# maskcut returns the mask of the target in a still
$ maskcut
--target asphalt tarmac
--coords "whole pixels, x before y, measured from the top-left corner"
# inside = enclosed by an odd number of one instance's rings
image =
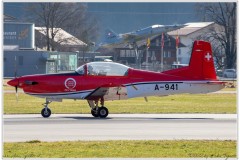
[[[42,118],[40,114],[29,114],[25,115],[3,115],[3,142],[22,142],[34,140],[47,141],[69,141],[82,140],[86,141],[90,140],[194,140],[237,140],[237,114],[110,114],[108,118],[105,119],[95,118],[88,114],[54,114],[49,118]]]

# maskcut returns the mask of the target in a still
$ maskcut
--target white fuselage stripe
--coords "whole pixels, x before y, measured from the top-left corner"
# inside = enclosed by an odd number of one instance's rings
[[[186,93],[205,93],[217,91],[221,86],[221,84],[210,85],[207,83],[218,82],[216,81],[209,81],[205,80],[203,81],[164,81],[166,82],[160,81],[139,82],[137,83],[129,83],[124,85],[127,89],[127,97],[130,98],[138,97],[153,96],[158,96],[175,94]],[[70,99],[84,99],[93,92],[95,91],[95,89],[92,89],[88,90],[74,92],[70,92],[48,93],[36,93],[24,92],[27,94],[34,96],[45,98],[49,98]]]

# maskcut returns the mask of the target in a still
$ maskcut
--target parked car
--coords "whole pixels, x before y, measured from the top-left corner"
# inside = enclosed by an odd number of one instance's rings
[[[223,77],[228,78],[236,78],[237,74],[235,69],[225,69],[223,73]]]
[[[216,73],[218,77],[223,77],[223,71],[219,69],[220,70],[216,70]]]

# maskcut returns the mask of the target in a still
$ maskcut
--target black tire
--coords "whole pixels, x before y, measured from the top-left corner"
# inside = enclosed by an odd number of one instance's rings
[[[91,113],[93,117],[99,117],[98,112],[96,110],[95,108],[95,110],[91,110]]]
[[[41,115],[45,118],[46,118],[50,117],[51,113],[51,111],[48,107],[46,111],[44,107],[41,112]]]
[[[102,107],[98,108],[98,116],[101,118],[106,118],[108,115],[108,109],[105,107]]]

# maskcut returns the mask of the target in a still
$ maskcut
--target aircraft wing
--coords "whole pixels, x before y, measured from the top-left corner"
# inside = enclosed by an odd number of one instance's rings
[[[128,99],[126,87],[120,86],[118,87],[100,87],[91,92],[91,93],[84,98],[84,99],[91,100],[98,100],[100,98],[104,98],[104,100],[117,100]]]

